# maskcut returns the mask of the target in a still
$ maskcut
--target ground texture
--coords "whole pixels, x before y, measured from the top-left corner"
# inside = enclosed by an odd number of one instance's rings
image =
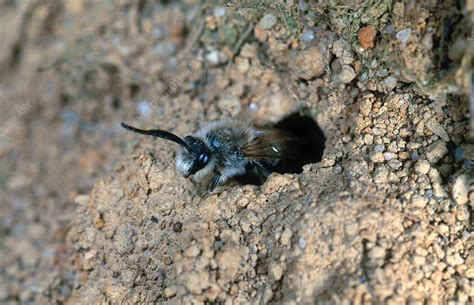
[[[356,1],[352,4],[296,1],[199,2],[195,1],[45,1],[3,1],[0,5],[0,120],[0,303],[74,304],[111,303],[224,304],[466,304],[474,301],[474,237],[472,230],[474,199],[474,145],[469,123],[473,1]],[[120,120],[144,128],[163,128],[185,136],[211,120],[229,117],[251,120],[262,125],[275,124],[295,112],[315,120],[327,137],[322,162],[305,165],[301,174],[272,174],[262,186],[229,184],[208,195],[204,185],[182,178],[174,169],[175,146],[163,141],[124,132],[119,126]]]

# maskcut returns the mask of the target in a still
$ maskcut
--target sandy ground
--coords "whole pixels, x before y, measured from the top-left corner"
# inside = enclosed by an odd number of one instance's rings
[[[53,304],[132,303],[199,304],[210,303],[245,304],[466,304],[474,302],[474,237],[472,230],[474,199],[474,138],[469,126],[469,99],[471,80],[473,1],[436,3],[432,1],[355,1],[353,5],[308,3],[304,1],[186,2],[152,1],[5,1],[0,4],[0,161],[0,304]],[[323,150],[322,160],[304,166],[301,173],[273,173],[262,186],[230,183],[208,195],[205,183],[195,183],[177,174],[174,164],[177,147],[167,142],[126,132],[119,126],[121,120],[143,128],[162,128],[184,136],[214,120],[228,117],[249,120],[269,127],[292,115],[299,115],[319,126],[327,140],[316,142]],[[296,120],[310,138],[319,131]]]

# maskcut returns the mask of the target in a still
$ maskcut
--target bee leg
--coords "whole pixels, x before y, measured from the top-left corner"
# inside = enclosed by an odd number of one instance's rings
[[[258,162],[254,162],[254,167],[256,168],[258,176],[260,179],[260,183],[264,184],[263,183],[268,176],[268,172],[263,165]]]
[[[208,187],[208,191],[209,193],[213,192],[215,188],[219,183],[220,177],[221,179],[221,175],[220,173],[216,173],[212,178],[210,183]]]

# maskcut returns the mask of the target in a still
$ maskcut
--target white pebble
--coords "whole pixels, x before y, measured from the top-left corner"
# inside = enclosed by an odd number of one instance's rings
[[[305,249],[306,245],[306,241],[302,238],[300,238],[298,242],[301,249]]]
[[[402,30],[398,32],[397,31],[396,37],[401,43],[406,44],[408,41],[411,35],[412,30],[409,28]]]
[[[301,39],[302,41],[307,43],[308,42],[312,42],[310,41],[314,40],[315,34],[314,36],[314,31],[310,30],[306,31],[302,34]]]
[[[216,50],[214,50],[210,52],[206,55],[206,60],[213,64],[218,64],[219,62],[219,52]]]
[[[374,151],[375,152],[382,152],[386,149],[385,148],[383,144],[377,144],[376,146],[375,144]]]
[[[384,155],[385,160],[389,161],[398,157],[397,156],[395,153],[390,152],[386,152],[382,155]]]
[[[249,108],[251,111],[257,111],[258,109],[258,105],[255,103],[250,103]]]

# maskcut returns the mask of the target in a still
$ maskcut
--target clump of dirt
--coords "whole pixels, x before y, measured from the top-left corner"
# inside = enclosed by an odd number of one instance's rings
[[[474,145],[470,132],[467,88],[467,27],[472,16],[470,4],[457,10],[439,10],[429,2],[422,4],[386,1],[363,1],[352,6],[315,4],[304,1],[218,3],[133,1],[77,3],[50,0],[43,2],[7,2],[1,5],[1,22],[12,23],[19,31],[3,39],[0,76],[4,81],[0,93],[9,111],[2,114],[0,146],[0,185],[6,203],[0,211],[0,302],[71,303],[282,303],[286,304],[341,303],[469,303],[474,299],[474,237],[472,233],[472,211],[474,207]],[[204,187],[180,176],[173,167],[177,148],[164,141],[125,133],[119,126],[120,120],[144,128],[162,128],[184,136],[210,121],[226,117],[249,119],[260,125],[293,123],[321,144],[323,135],[313,126],[303,124],[306,119],[319,125],[326,140],[325,147],[315,147],[313,162],[290,174],[273,173],[263,185],[227,184],[209,195]]]

